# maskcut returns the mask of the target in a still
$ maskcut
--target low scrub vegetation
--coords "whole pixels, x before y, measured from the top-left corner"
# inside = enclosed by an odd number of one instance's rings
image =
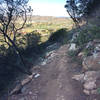
[[[65,44],[63,43],[68,43],[72,36],[70,33],[71,32],[67,32],[69,31],[65,28],[61,29],[60,29],[55,32],[53,32],[49,38],[49,41],[52,42],[59,42]]]
[[[93,41],[95,39],[100,39],[100,28],[98,26],[92,25],[91,27],[87,26],[82,28],[78,30],[78,35],[72,42],[76,43],[78,46],[81,46],[89,42],[89,41]]]

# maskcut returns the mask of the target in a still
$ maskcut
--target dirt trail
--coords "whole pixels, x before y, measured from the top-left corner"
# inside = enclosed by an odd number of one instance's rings
[[[24,87],[22,93],[17,95],[12,95],[14,96],[9,97],[9,100],[87,100],[85,95],[83,94],[81,89],[83,88],[78,84],[78,83],[71,79],[73,73],[69,70],[69,66],[70,67],[73,65],[69,63],[68,62],[68,57],[66,56],[68,47],[69,46],[65,45],[63,46],[57,50],[56,51],[56,56],[52,58],[53,60],[45,65],[43,66],[37,66],[35,70],[39,72],[40,73],[40,77],[38,77],[38,78],[34,80],[34,79],[28,84]]]

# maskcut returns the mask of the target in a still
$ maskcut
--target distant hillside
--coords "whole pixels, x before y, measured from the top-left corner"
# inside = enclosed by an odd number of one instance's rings
[[[71,18],[63,17],[59,17],[47,16],[32,16],[31,19],[32,21],[37,22],[46,22],[59,21],[67,21],[65,20],[69,19]]]

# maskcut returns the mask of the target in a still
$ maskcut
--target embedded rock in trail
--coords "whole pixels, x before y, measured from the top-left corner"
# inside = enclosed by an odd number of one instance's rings
[[[84,86],[84,89],[88,90],[92,90],[96,88],[96,85],[95,81],[88,81],[90,82],[85,82],[83,86]]]
[[[71,78],[77,80],[78,81],[85,82],[94,81],[98,78],[100,77],[99,74],[100,76],[100,71],[88,71],[83,74],[75,75]]]
[[[89,57],[84,58],[82,65],[83,65],[83,69],[88,70],[89,69],[96,70],[100,70],[100,52],[94,54],[91,56],[87,56]]]
[[[95,81],[98,77],[99,79],[100,75],[99,77],[100,71],[87,71],[86,73],[85,71],[84,81],[88,81],[86,82],[91,81]]]
[[[83,91],[86,95],[90,95],[90,93],[93,94],[97,94],[97,88],[100,88],[98,87],[97,87],[96,82],[99,77],[100,79],[100,71],[86,71],[88,72],[83,73],[85,74],[75,75],[71,78],[74,79],[78,81],[81,81],[83,84],[83,89],[84,87]]]

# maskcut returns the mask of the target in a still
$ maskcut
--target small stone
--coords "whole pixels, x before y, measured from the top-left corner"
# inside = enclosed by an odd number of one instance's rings
[[[78,55],[78,57],[84,57],[84,52],[80,52]]]
[[[90,95],[90,91],[85,89],[83,91],[86,95]]]
[[[40,74],[37,74],[33,77],[37,78],[40,77]]]
[[[32,95],[32,92],[30,90],[29,94]]]
[[[42,63],[41,61],[41,65],[43,66],[47,64],[47,61],[45,59]]]

